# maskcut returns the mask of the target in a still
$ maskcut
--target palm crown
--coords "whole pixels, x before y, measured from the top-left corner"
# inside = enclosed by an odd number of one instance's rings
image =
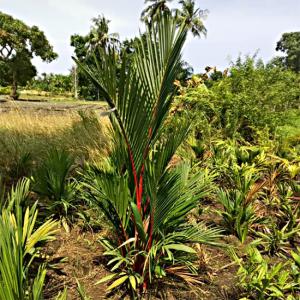
[[[206,35],[207,31],[205,26],[204,25],[203,20],[206,16],[208,12],[207,10],[200,10],[200,8],[196,9],[194,0],[182,0],[178,2],[181,4],[182,8],[176,10],[176,17],[179,22],[185,22],[187,26],[194,36],[200,37],[202,35],[200,34]]]
[[[88,39],[89,41],[89,45],[90,49],[88,49],[92,51],[95,49],[99,46],[103,48],[119,42],[119,37],[117,33],[109,33],[109,26],[110,21],[108,20],[103,16],[98,16],[98,18],[93,18],[92,20],[94,24],[91,29]]]
[[[171,11],[167,5],[167,2],[171,2],[174,0],[145,0],[145,4],[146,3],[150,2],[151,4],[143,10],[141,16],[141,20],[146,22],[146,23],[150,24],[157,19],[158,16],[163,12],[169,14],[171,14]]]

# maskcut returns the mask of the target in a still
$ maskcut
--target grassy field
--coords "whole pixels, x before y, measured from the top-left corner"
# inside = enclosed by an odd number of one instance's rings
[[[66,103],[71,104],[69,103],[83,104],[81,105],[87,104],[94,103],[92,104],[105,106],[107,105],[105,101],[92,101],[81,99],[76,99],[72,93],[56,94],[51,93],[47,92],[31,90],[21,90],[20,93],[18,101],[27,101],[38,102],[59,103]],[[2,99],[3,100],[10,96],[8,95],[1,95],[0,93],[0,100]]]
[[[36,112],[27,113],[21,112],[12,112],[0,114],[0,142],[2,154],[0,158],[0,168],[2,174],[8,174],[12,177],[17,178],[21,176],[30,174],[30,166],[37,164],[42,160],[46,152],[51,148],[68,151],[76,157],[78,161],[96,159],[101,156],[105,147],[106,139],[104,133],[104,125],[108,121],[104,118],[100,120],[91,112],[86,112],[81,116],[75,111],[70,112],[62,114],[49,114],[47,115]]]
[[[79,167],[85,162],[92,162],[103,161],[109,146],[107,134],[108,119],[99,117],[91,111],[82,115],[77,112],[47,114],[30,111],[25,112],[16,111],[0,114],[0,144],[2,151],[0,159],[0,170],[3,177],[9,178],[9,186],[23,176],[30,176],[32,171],[42,162],[47,152],[52,148],[66,151],[74,156]],[[94,285],[95,281],[109,274],[102,262],[103,258],[103,249],[99,244],[98,240],[107,234],[108,228],[102,217],[88,207],[83,206],[79,210],[83,214],[89,216],[89,220],[78,218],[68,233],[62,226],[56,237],[58,239],[44,249],[49,261],[55,261],[62,257],[69,258],[66,262],[58,264],[60,272],[67,275],[63,276],[52,271],[48,272],[47,282],[45,286],[45,299],[52,299],[63,287],[68,287],[68,299],[77,300],[78,296],[76,285],[77,279],[84,286],[87,293],[93,299],[99,299],[99,295],[106,294],[106,284]],[[171,290],[167,284],[164,288],[166,295],[172,300],[175,296],[179,299],[232,299],[241,292],[236,288],[237,282],[236,273],[238,268],[226,251],[224,250],[202,245],[198,253],[200,267],[203,271],[199,279],[205,283],[201,289],[196,292],[186,291],[183,285],[177,283],[171,283]],[[223,226],[222,220],[216,211],[221,210],[221,206],[214,201],[203,205],[205,213],[199,216],[196,214],[191,217],[196,218],[197,222],[211,220],[219,226]],[[287,139],[300,137],[300,119],[295,115],[292,125],[279,128],[280,134]],[[223,237],[223,243],[233,245],[240,251],[244,249],[237,237],[231,235]],[[109,299],[119,299],[119,293],[111,295]],[[89,225],[88,230],[83,230],[86,221]]]

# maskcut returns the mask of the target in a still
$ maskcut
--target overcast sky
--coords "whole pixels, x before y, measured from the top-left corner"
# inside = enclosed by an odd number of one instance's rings
[[[198,6],[209,10],[209,14],[205,23],[208,30],[207,38],[201,39],[189,38],[184,51],[184,57],[199,73],[206,66],[216,66],[221,69],[226,68],[231,60],[236,59],[239,54],[253,54],[259,49],[259,56],[266,61],[276,54],[275,45],[283,32],[300,31],[300,0],[196,0]],[[35,59],[35,64],[40,73],[45,72],[63,73],[67,74],[72,65],[71,56],[73,52],[70,42],[70,36],[75,33],[86,34],[90,27],[92,18],[103,13],[111,22],[111,32],[119,32],[121,39],[135,36],[141,26],[139,19],[140,13],[144,6],[144,0],[0,0],[0,10],[22,20],[30,25],[36,25],[45,32],[55,50],[59,54],[59,58],[54,62],[47,64]]]

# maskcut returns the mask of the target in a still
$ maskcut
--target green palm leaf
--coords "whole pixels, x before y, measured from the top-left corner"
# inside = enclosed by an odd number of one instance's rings
[[[30,180],[24,179],[13,188],[9,197],[9,208],[3,208],[0,218],[0,300],[8,300],[23,299],[42,300],[42,290],[44,283],[46,272],[43,266],[40,267],[35,277],[32,286],[29,281],[30,267],[39,248],[39,243],[52,240],[56,231],[57,222],[49,220],[39,227],[35,229],[37,215],[36,204],[33,205],[31,209],[28,208],[23,211],[22,207],[29,193],[29,186]],[[27,298],[26,294],[29,290],[29,295]]]
[[[176,22],[170,17],[164,15],[158,25],[147,32],[145,43],[141,39],[137,44],[137,50],[131,60],[127,59],[126,54],[122,55],[120,72],[117,72],[118,61],[118,57],[115,49],[101,50],[101,62],[97,61],[97,67],[94,68],[76,61],[87,75],[98,87],[103,97],[114,111],[116,117],[122,133],[132,157],[133,163],[137,173],[139,173],[146,156],[149,146],[155,139],[159,129],[166,116],[174,95],[176,88],[173,83],[180,68],[181,56],[181,52],[186,36],[186,31],[183,26],[180,30],[176,30]]]

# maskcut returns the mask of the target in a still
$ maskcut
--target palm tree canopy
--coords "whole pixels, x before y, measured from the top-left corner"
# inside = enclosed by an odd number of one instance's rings
[[[93,18],[92,21],[94,25],[91,28],[89,35],[86,37],[87,39],[88,46],[90,50],[93,50],[99,46],[104,48],[118,42],[119,41],[119,37],[117,33],[109,33],[109,26],[110,20],[106,19],[105,17],[100,15],[96,18]]]
[[[194,36],[200,37],[202,34],[206,36],[207,31],[206,27],[204,25],[203,21],[206,17],[208,13],[208,10],[201,10],[200,8],[196,8],[195,1],[193,0],[182,0],[178,2],[182,5],[181,9],[176,9],[175,11],[175,15],[179,23],[184,22],[185,22],[188,27]]]
[[[149,6],[144,9],[141,14],[141,20],[149,24],[151,24],[153,20],[156,20],[160,13],[161,15],[162,11],[164,13],[171,14],[171,10],[170,9],[167,5],[167,2],[171,2],[174,0],[145,0],[145,4],[146,3],[150,2]]]
[[[132,153],[135,166],[137,173],[139,172],[144,160],[148,148],[156,138],[161,125],[165,118],[171,104],[176,91],[176,86],[173,84],[178,73],[181,69],[181,50],[185,40],[187,32],[184,23],[181,29],[177,30],[176,21],[171,17],[166,15],[152,30],[148,32],[147,37],[145,42],[139,41],[137,47],[134,57],[128,62],[126,55],[122,55],[121,70],[118,70],[119,59],[115,49],[109,49],[106,51],[100,48],[102,60],[96,62],[96,68],[77,62],[99,88],[103,97],[114,111],[116,117],[126,142]]]

